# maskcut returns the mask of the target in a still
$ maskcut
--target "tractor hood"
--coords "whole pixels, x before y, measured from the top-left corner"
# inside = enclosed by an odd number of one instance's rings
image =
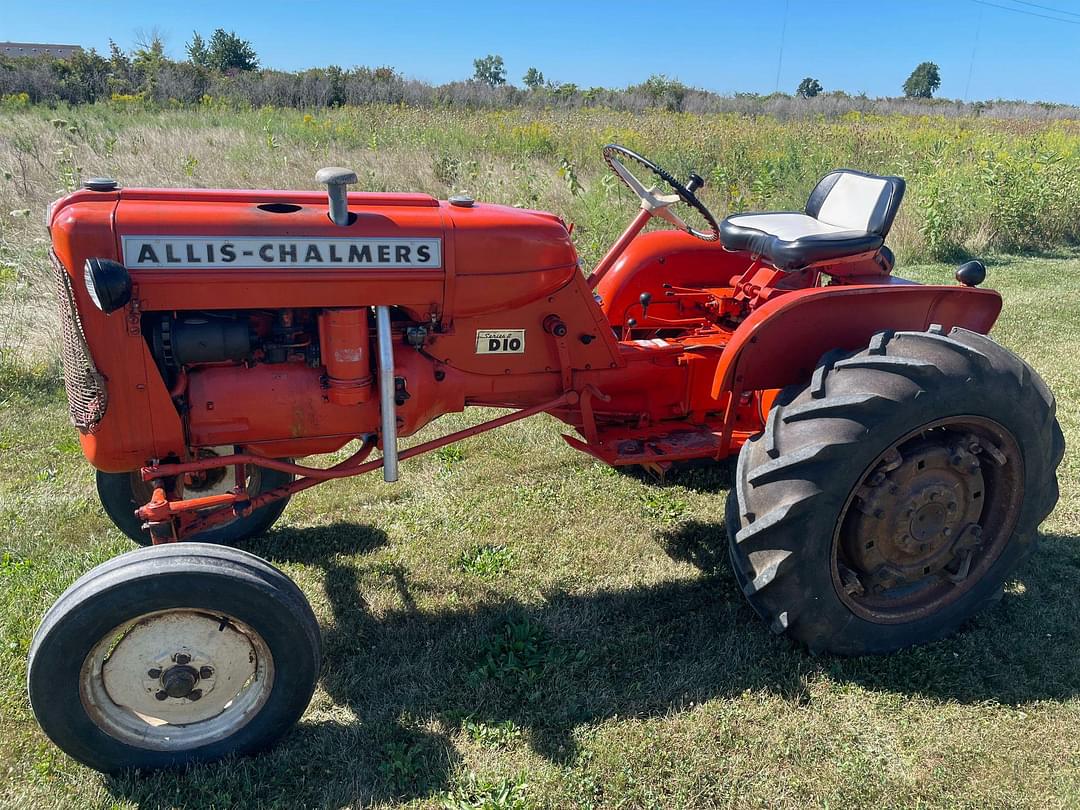
[[[421,194],[349,193],[349,225],[337,226],[329,218],[326,195],[320,192],[137,188],[103,191],[81,190],[53,204],[47,218],[59,254],[74,275],[88,256],[79,255],[78,245],[101,244],[101,240],[85,240],[87,226],[104,221],[102,207],[110,205],[115,257],[127,267],[139,291],[140,307],[146,310],[300,306],[331,307],[356,302],[402,306],[424,314],[481,311],[491,305],[491,276],[514,276],[513,284],[501,286],[501,305],[511,299],[536,297],[562,284],[577,267],[577,257],[563,221],[551,214],[456,199],[454,204]]]

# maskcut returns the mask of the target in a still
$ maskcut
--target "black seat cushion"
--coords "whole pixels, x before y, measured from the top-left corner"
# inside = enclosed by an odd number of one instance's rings
[[[727,250],[748,252],[783,270],[790,271],[820,262],[844,258],[880,248],[892,224],[904,194],[905,184],[900,177],[871,175],[853,170],[844,169],[829,173],[817,185],[811,194],[804,212],[770,212],[739,214],[728,217],[720,223],[720,241]]]
[[[727,250],[748,252],[763,259],[779,269],[789,271],[822,261],[837,259],[877,249],[883,244],[883,237],[866,231],[853,231],[826,225],[804,214],[792,212],[773,212],[730,216],[720,223],[720,240]]]

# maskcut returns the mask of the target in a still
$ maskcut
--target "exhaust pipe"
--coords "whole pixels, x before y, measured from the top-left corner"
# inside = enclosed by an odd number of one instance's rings
[[[319,170],[316,175],[317,182],[325,184],[327,188],[329,203],[329,217],[337,226],[348,226],[350,217],[348,211],[347,192],[347,186],[359,182],[356,173],[346,168],[336,167],[327,167]]]
[[[386,482],[396,482],[398,478],[398,455],[397,448],[395,378],[390,311],[388,305],[375,306],[378,361],[378,371],[383,461],[383,477]]]

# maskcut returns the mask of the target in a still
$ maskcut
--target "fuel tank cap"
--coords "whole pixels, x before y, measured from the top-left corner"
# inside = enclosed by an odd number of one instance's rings
[[[448,202],[452,205],[459,207],[463,207],[470,208],[474,206],[476,201],[473,197],[467,194],[456,194],[449,197]]]
[[[94,177],[86,179],[82,184],[83,188],[93,191],[104,192],[115,191],[119,186],[117,181],[108,177]]]

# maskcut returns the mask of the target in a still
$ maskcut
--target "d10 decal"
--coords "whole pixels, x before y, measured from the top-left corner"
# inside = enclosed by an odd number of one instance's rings
[[[478,330],[476,336],[476,354],[519,354],[525,352],[525,330],[520,328],[515,330]]]

